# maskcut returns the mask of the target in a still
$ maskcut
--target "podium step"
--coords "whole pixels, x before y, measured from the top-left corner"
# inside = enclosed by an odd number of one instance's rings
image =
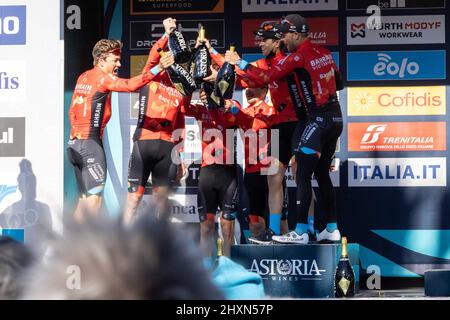
[[[337,264],[340,254],[340,244],[319,244],[297,245],[293,244],[287,245],[278,244],[270,245],[254,245],[246,244],[244,245],[234,245],[231,249],[231,259],[245,267],[247,270],[258,273],[262,277],[265,290],[268,296],[277,297],[304,298],[334,298],[334,276]],[[359,287],[359,244],[348,244],[349,258],[355,273],[355,282],[356,292]]]
[[[424,276],[425,295],[431,297],[450,297],[450,269],[436,269],[434,270],[425,271]]]

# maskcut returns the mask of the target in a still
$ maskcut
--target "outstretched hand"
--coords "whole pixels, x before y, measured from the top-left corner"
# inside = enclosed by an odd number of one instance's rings
[[[206,82],[215,83],[217,77],[218,71],[214,69],[215,68],[211,65],[210,64],[211,75],[208,76],[202,79]]]
[[[225,61],[233,65],[239,64],[239,63],[241,59],[237,52],[233,51],[227,50],[225,54]]]
[[[166,52],[163,57],[160,58],[159,67],[162,69],[166,69],[170,67],[174,62],[174,57],[172,53],[170,52]]]
[[[205,46],[206,46],[208,50],[212,47],[208,39],[204,38],[203,41],[200,41],[200,39],[198,36],[196,40],[195,48],[198,48],[201,44],[205,44]]]

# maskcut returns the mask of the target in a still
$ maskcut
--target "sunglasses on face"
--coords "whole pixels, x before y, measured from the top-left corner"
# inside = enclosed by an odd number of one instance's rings
[[[263,23],[262,29],[265,31],[269,31],[273,30],[274,26],[273,24],[269,23],[265,23],[264,25]]]

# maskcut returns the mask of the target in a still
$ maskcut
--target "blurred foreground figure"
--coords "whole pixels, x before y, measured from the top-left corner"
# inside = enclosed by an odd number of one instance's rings
[[[29,249],[23,244],[9,237],[0,236],[0,300],[16,299],[20,296],[23,289],[21,278],[23,271],[33,262],[33,257]]]
[[[124,228],[119,222],[87,220],[85,224],[74,224],[66,226],[63,239],[55,241],[51,255],[46,262],[38,265],[27,275],[28,287],[24,295],[24,299],[190,299],[222,299],[223,297],[217,288],[212,284],[208,272],[203,268],[201,254],[191,241],[186,241],[186,235],[168,222],[158,221],[145,214],[130,228]]]

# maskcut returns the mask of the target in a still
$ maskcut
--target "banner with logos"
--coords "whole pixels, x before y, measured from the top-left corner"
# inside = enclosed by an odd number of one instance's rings
[[[36,1],[30,0],[10,1],[0,0],[0,165],[0,234],[20,234],[19,238],[36,249],[38,255],[46,251],[44,229],[61,231],[63,204],[63,137],[64,133],[63,122],[63,64],[60,11],[61,0],[48,0]]]
[[[446,51],[442,50],[432,50],[428,51],[400,51],[356,52],[347,52],[347,81],[365,81],[374,80],[378,81],[385,80],[432,80],[437,79],[446,80]]]
[[[280,12],[295,11],[299,12],[310,11],[333,10],[338,10],[338,0],[320,0],[310,1],[296,0],[292,1],[278,0],[273,1],[261,0],[242,0],[242,12]]]
[[[419,15],[415,16],[383,16],[380,25],[371,25],[367,20],[367,16],[353,17],[347,17],[347,45],[366,45],[389,44],[408,44],[421,43],[425,44],[440,43],[445,43],[445,15]]]
[[[369,6],[374,5],[379,6],[381,10],[404,9],[442,9],[446,8],[446,0],[429,0],[425,1],[419,0],[346,0],[346,10],[366,10]]]
[[[447,177],[446,166],[447,162],[445,157],[413,158],[348,158],[348,183],[349,187],[447,187]]]
[[[348,116],[399,116],[440,115],[446,115],[446,86],[406,86],[404,87],[348,87],[347,91],[349,103],[347,108]]]
[[[338,28],[338,17],[322,17],[318,18],[311,18],[307,20],[310,28],[309,36],[312,42],[316,44],[330,46],[337,46],[339,41]],[[280,18],[272,17],[274,18],[245,19],[242,22],[242,44],[243,48],[257,47],[258,44],[252,31],[256,31],[265,24],[268,23],[276,24]]]
[[[348,151],[362,151],[366,152],[387,151],[446,151],[446,122],[359,122],[357,123],[348,123]]]
[[[339,95],[345,123],[331,171],[332,182],[335,187],[339,229],[353,242],[360,243],[361,265],[364,271],[369,265],[380,265],[382,275],[416,277],[422,274],[424,266],[439,267],[443,262],[450,264],[450,257],[433,243],[439,243],[445,229],[450,229],[450,216],[446,210],[450,197],[447,188],[448,173],[446,169],[449,153],[447,146],[447,99],[449,89],[446,24],[449,14],[445,0],[422,1],[416,0],[329,0],[307,1],[224,0],[206,1],[194,0],[162,1],[119,0],[115,2],[108,1],[105,10],[105,36],[120,38],[124,43],[120,76],[127,77],[139,74],[147,59],[148,50],[163,32],[162,20],[170,15],[177,18],[177,25],[192,46],[195,40],[200,23],[205,27],[207,36],[221,54],[233,41],[239,54],[250,62],[263,57],[253,34],[264,22],[275,23],[288,14],[301,12],[310,24],[310,41],[330,49],[344,79],[345,88]],[[131,139],[137,120],[138,93],[113,94],[113,113],[105,138],[105,148],[108,160],[107,200],[108,210],[122,206],[126,198],[128,161],[132,145]],[[178,221],[195,224],[197,220],[196,203],[196,186],[198,182],[199,165],[193,164],[171,200],[171,212]],[[295,183],[292,171],[288,168],[287,177],[289,197],[289,221],[292,226],[296,223]],[[426,249],[406,240],[417,234],[414,230],[429,232],[430,244]],[[7,75],[1,75],[1,85],[16,86],[9,70]],[[316,228],[321,229],[325,223],[320,206],[316,211]],[[193,156],[198,156],[198,140],[189,141]],[[0,140],[10,140],[9,128],[0,130]],[[188,120],[189,132],[196,132],[196,122]],[[15,186],[8,185],[3,188],[10,198]],[[241,90],[236,90],[235,97],[245,105]],[[374,12],[380,14],[380,25],[373,24]],[[365,12],[370,5],[378,6],[379,11]],[[149,183],[146,198],[150,202],[151,187]],[[16,27],[10,21],[8,32]],[[7,115],[11,118],[20,118],[24,115]],[[21,74],[22,70],[16,68],[16,76]],[[10,41],[22,41],[18,38]],[[9,68],[12,64],[1,67]]]
[[[223,48],[225,44],[225,21],[222,19],[204,19],[200,21],[194,20],[177,19],[177,29],[184,34],[183,35],[188,43],[193,47],[195,44],[200,26],[203,26],[207,31],[207,36],[212,46],[219,48]],[[154,20],[150,21],[130,21],[130,50],[149,50],[157,40],[161,38],[164,33],[164,28],[161,20]]]
[[[132,15],[150,15],[173,14],[188,14],[211,13],[224,13],[224,4],[225,0],[180,0],[176,1],[166,0],[148,0],[144,1],[140,0],[131,0],[130,2]]]

